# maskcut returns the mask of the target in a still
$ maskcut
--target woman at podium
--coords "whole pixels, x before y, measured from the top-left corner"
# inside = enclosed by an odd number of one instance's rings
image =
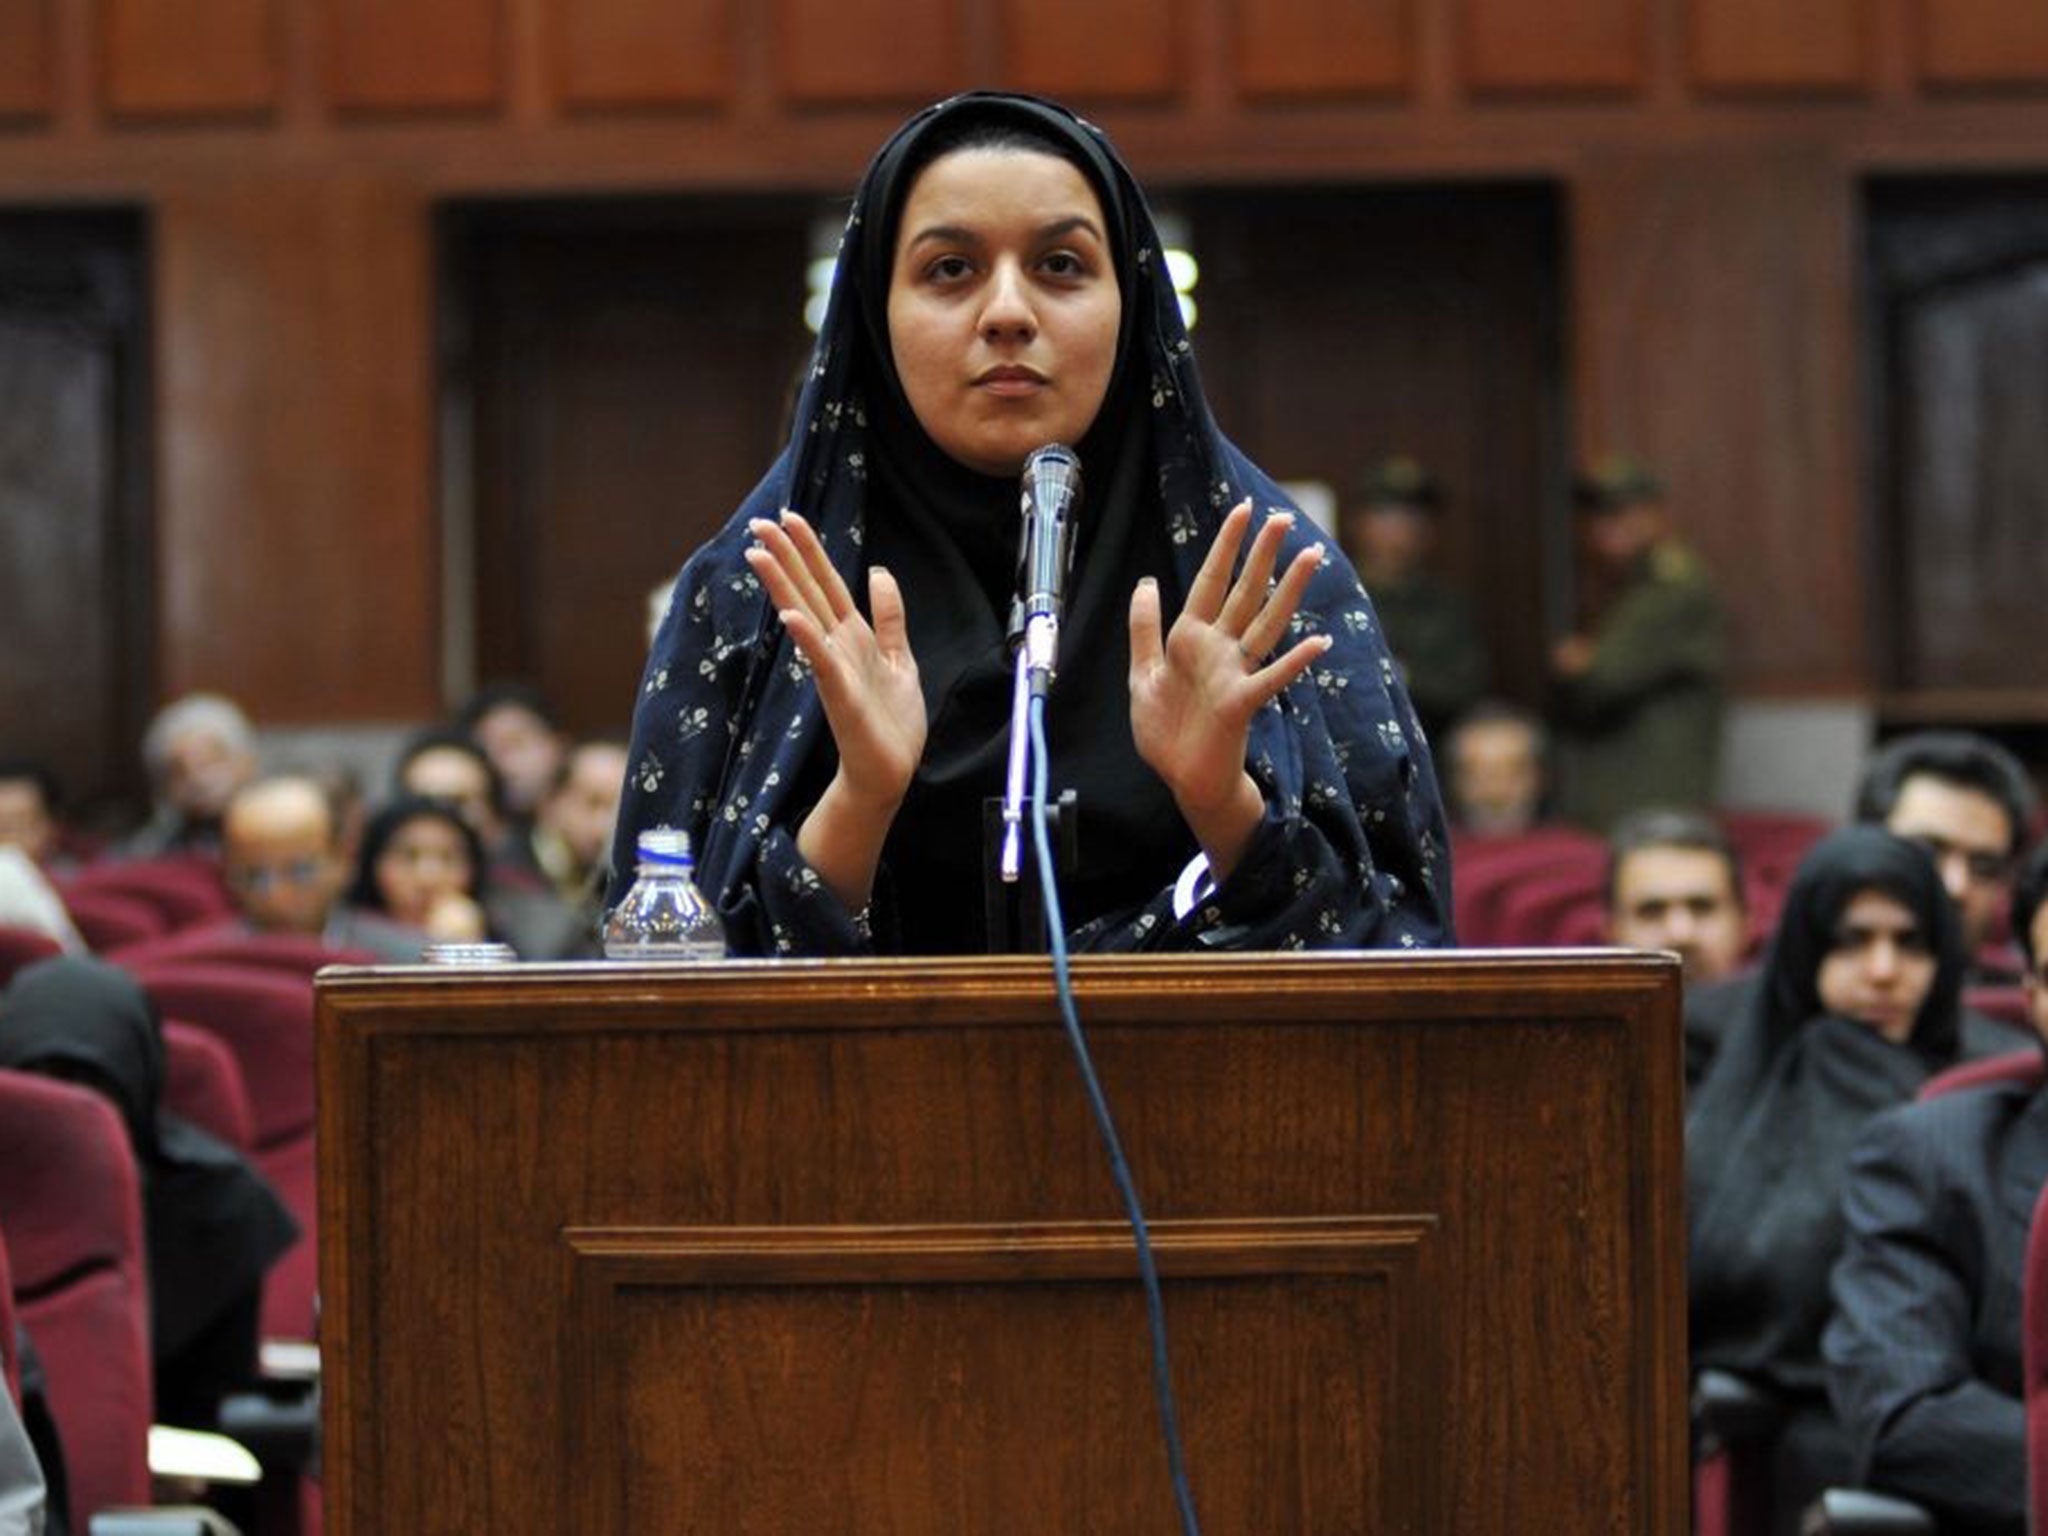
[[[685,567],[653,647],[639,700],[614,868],[624,891],[639,829],[668,824],[691,834],[699,875],[740,955],[984,952],[984,802],[1003,793],[1013,679],[1007,631],[1018,565],[1020,467],[1032,450],[1057,441],[1078,451],[1084,482],[1047,728],[1052,795],[1076,794],[1074,855],[1060,888],[1074,946],[1104,950],[1438,945],[1450,937],[1445,828],[1429,754],[1363,591],[1342,557],[1213,423],[1143,194],[1099,130],[1058,106],[1022,96],[970,93],[920,111],[884,145],[859,184],[789,445],[729,522]]]

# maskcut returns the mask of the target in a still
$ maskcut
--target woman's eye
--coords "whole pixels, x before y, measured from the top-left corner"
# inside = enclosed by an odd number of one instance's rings
[[[1084,275],[1087,269],[1085,265],[1077,255],[1068,251],[1056,251],[1044,258],[1043,266],[1052,274],[1059,277],[1076,277]]]
[[[935,259],[925,268],[928,279],[941,282],[952,282],[964,276],[971,270],[966,258],[956,255],[947,255]]]

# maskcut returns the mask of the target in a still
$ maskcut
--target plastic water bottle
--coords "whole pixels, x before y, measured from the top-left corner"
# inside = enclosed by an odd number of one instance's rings
[[[720,959],[726,954],[723,928],[715,910],[694,882],[694,860],[686,833],[665,827],[643,830],[637,838],[637,865],[635,881],[605,919],[604,950],[608,959],[642,961],[695,961]]]

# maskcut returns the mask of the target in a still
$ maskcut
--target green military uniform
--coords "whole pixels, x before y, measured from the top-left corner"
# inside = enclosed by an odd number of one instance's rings
[[[1433,745],[1441,742],[1451,723],[1486,693],[1490,666],[1471,605],[1461,593],[1429,574],[1419,574],[1398,584],[1367,584],[1389,648],[1401,668],[1413,704]]]
[[[1726,654],[1725,612],[1701,561],[1682,545],[1667,541],[1650,550],[1607,606],[1593,635],[1594,653],[1585,673],[1557,682],[1561,808],[1568,819],[1604,833],[1626,812],[1648,805],[1707,806],[1715,799]]]

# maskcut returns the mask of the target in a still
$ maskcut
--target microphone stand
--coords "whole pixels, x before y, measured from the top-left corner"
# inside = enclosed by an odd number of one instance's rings
[[[1026,787],[1032,766],[1029,721],[1030,702],[1049,693],[1058,646],[1058,618],[1047,611],[1030,614],[1015,656],[1005,795],[984,803],[984,901],[990,953],[1044,952],[1048,947],[1044,906],[1039,898],[1037,869],[1023,860]],[[1060,874],[1071,870],[1077,853],[1077,795],[1069,789],[1043,809]]]

